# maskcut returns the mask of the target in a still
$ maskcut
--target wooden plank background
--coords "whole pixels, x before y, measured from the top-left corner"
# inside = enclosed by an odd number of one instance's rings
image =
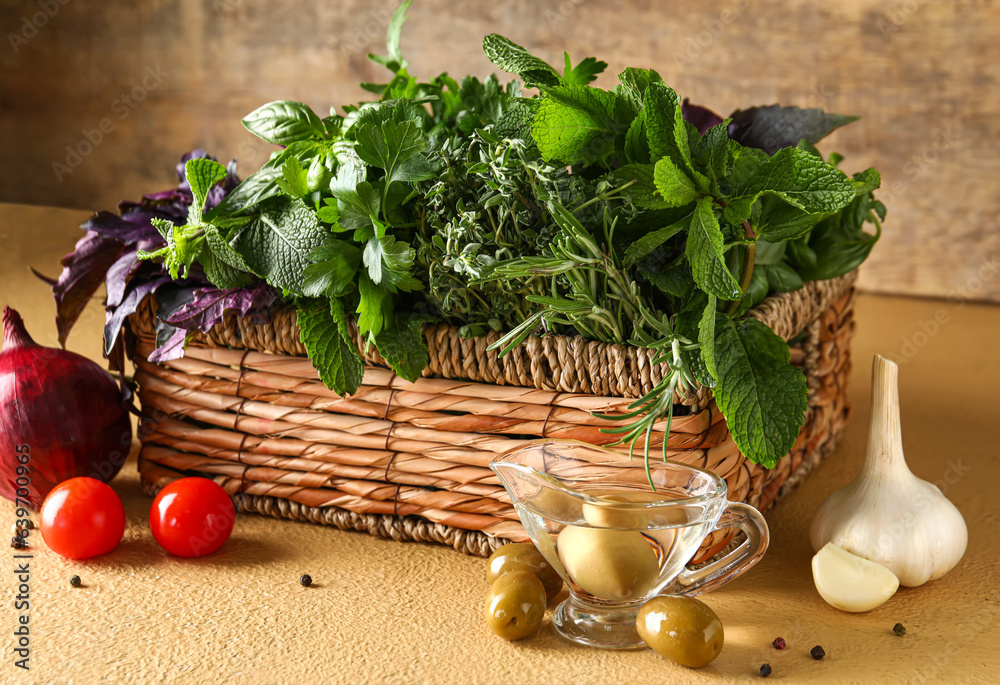
[[[822,147],[844,153],[848,172],[875,165],[884,173],[882,198],[890,209],[884,237],[863,271],[861,283],[868,290],[1000,301],[997,261],[1000,254],[1000,4],[991,0],[842,0],[835,2],[796,0],[516,0],[504,2],[417,0],[402,43],[413,73],[489,74],[492,68],[481,53],[481,37],[491,31],[503,33],[556,64],[564,48],[577,59],[592,54],[610,63],[604,86],[625,66],[655,66],[681,94],[723,113],[748,105],[778,102],[862,115],[863,119],[831,137]],[[239,118],[269,100],[286,98],[306,101],[318,111],[366,97],[357,82],[383,76],[363,55],[369,51],[382,52],[386,21],[399,0],[312,2],[299,0],[0,0],[0,200],[98,209],[171,184],[172,169],[181,152],[200,145],[224,160],[237,156],[245,172],[261,165],[270,150],[241,129]]]

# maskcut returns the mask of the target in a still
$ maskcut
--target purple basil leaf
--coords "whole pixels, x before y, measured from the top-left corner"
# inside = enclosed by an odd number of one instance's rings
[[[184,345],[187,333],[185,330],[173,327],[163,329],[169,332],[165,339],[161,342],[159,334],[157,338],[157,347],[148,357],[148,361],[155,363],[165,362],[182,358],[184,355]]]
[[[73,252],[65,256],[62,260],[63,269],[52,289],[56,305],[56,322],[59,344],[64,347],[69,333],[89,301],[103,282],[108,268],[117,261],[123,246],[117,241],[108,239],[92,231],[88,231],[77,243]]]
[[[695,126],[700,134],[703,135],[710,128],[723,122],[723,118],[711,110],[701,106],[691,104],[688,98],[684,98],[681,105],[683,118]]]
[[[802,109],[794,106],[786,107],[773,105],[739,110],[730,115],[731,121],[728,130],[729,137],[745,147],[759,148],[771,156],[781,148],[797,145],[800,140],[804,139],[814,144],[839,127],[855,121],[860,117],[825,112],[821,109]]]
[[[105,238],[118,241],[127,244],[134,243],[144,239],[157,238],[159,234],[148,221],[142,222],[130,221],[109,212],[103,211],[96,214],[81,225],[84,230],[95,232]]]
[[[153,293],[161,286],[172,281],[168,274],[163,274],[150,278],[134,278],[128,283],[125,294],[120,305],[116,307],[107,309],[106,324],[104,334],[104,350],[106,355],[110,352],[114,345],[126,317],[136,312],[143,299],[148,295]]]
[[[221,290],[214,288],[201,288],[194,292],[192,301],[179,307],[165,318],[166,322],[187,330],[200,330],[206,333],[213,326],[222,322],[224,312],[231,309],[246,317],[253,309],[258,313],[264,313],[277,299],[274,289],[263,283],[256,286],[230,290]]]

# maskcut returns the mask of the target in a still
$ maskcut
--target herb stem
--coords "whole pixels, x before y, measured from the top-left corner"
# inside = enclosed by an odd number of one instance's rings
[[[744,298],[745,298],[751,282],[755,262],[756,240],[756,235],[754,230],[748,220],[743,219],[742,222],[746,238],[750,241],[747,247],[747,251],[740,283],[740,288],[741,294],[739,298],[731,303],[727,311],[729,315],[734,314],[738,309]]]

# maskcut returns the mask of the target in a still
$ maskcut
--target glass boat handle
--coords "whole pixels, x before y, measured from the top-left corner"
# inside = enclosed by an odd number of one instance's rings
[[[658,594],[696,595],[712,591],[734,579],[757,563],[763,556],[769,544],[769,532],[767,524],[760,512],[753,507],[743,503],[729,503],[719,519],[714,529],[739,528],[746,534],[746,538],[738,547],[719,559],[697,570],[686,568]]]

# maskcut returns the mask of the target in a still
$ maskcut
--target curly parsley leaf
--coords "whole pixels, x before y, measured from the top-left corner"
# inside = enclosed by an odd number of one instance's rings
[[[593,57],[587,57],[575,66],[573,66],[568,52],[564,52],[564,59],[565,65],[562,79],[564,84],[586,85],[595,80],[598,74],[602,73],[608,65],[605,61],[599,61]]]

